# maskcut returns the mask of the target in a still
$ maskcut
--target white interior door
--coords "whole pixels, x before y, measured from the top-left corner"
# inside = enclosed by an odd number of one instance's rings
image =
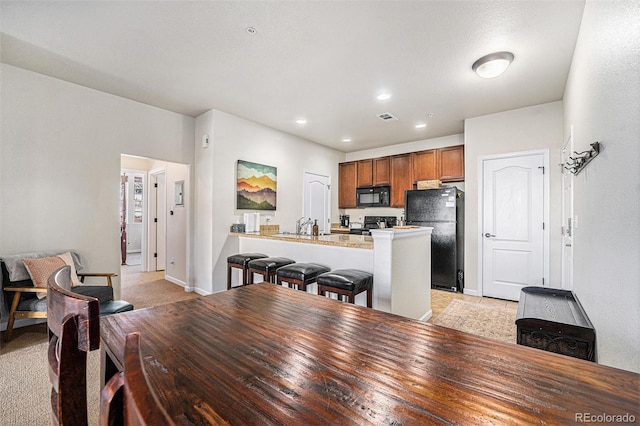
[[[519,156],[484,160],[482,165],[483,181],[482,194],[483,198],[482,255],[482,281],[483,295],[510,300],[518,300],[521,288],[530,285],[543,286],[545,274],[544,259],[544,154],[530,154]]]
[[[149,236],[148,271],[154,271],[165,270],[166,262],[166,198],[165,171],[150,172],[150,176],[149,207],[150,216]]]
[[[317,221],[320,234],[330,234],[330,199],[330,177],[309,172],[305,172],[304,177],[303,212],[303,216]]]
[[[573,290],[573,193],[574,175],[563,167],[562,170],[562,185],[563,189],[562,194],[562,288],[568,290]],[[561,165],[565,163],[573,152],[573,129],[571,126],[570,135],[562,151]]]

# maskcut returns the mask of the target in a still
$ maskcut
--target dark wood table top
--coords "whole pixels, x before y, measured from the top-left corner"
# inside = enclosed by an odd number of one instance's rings
[[[376,424],[395,425],[438,424],[568,424],[588,415],[631,415],[640,420],[640,375],[573,358],[513,344],[505,344],[449,329],[263,282],[204,297],[101,318],[102,347],[116,366],[121,366],[125,333],[141,331],[141,350],[149,380],[169,414],[179,424],[211,424],[227,422],[234,425],[269,424]]]

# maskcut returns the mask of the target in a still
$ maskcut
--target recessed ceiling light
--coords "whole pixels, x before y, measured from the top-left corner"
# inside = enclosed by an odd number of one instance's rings
[[[352,141],[352,139],[348,137],[346,137],[342,139],[342,143],[343,142],[347,143]]]
[[[296,123],[302,125],[307,123],[307,120],[303,118],[300,118],[296,120]]]
[[[251,35],[255,35],[257,32],[257,30],[253,27],[247,27],[246,30],[247,33]]]
[[[420,124],[416,124],[415,127],[417,129],[423,129],[427,127],[427,124],[425,123],[418,123]]]
[[[472,66],[472,70],[477,73],[480,77],[487,78],[493,78],[503,73],[514,59],[513,53],[509,52],[496,52],[484,56],[477,60]]]
[[[391,98],[391,94],[386,92],[383,92],[377,95],[377,99],[382,101],[387,100]]]

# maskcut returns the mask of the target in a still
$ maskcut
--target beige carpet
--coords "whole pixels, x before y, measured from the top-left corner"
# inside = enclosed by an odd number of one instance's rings
[[[0,426],[48,426],[54,424],[51,418],[50,395],[51,386],[48,375],[47,348],[47,329],[45,323],[16,330],[14,338],[8,343],[3,343],[0,352]],[[123,275],[121,289],[122,299],[130,301],[138,309],[190,298],[199,297],[196,293],[188,293],[181,287],[160,278],[164,274],[160,272]],[[88,353],[87,374],[89,425],[98,425],[99,416],[100,370],[100,350]]]
[[[516,311],[515,309],[483,304],[475,302],[467,302],[462,300],[454,299],[431,323],[439,325],[507,343],[516,343],[516,328],[515,323]]]

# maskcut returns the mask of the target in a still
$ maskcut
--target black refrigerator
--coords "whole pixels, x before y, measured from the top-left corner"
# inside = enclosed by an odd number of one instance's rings
[[[442,187],[444,188],[405,191],[405,212],[407,225],[413,225],[433,227],[431,238],[432,244],[431,249],[432,288],[462,292],[464,287],[464,192],[455,187]]]

